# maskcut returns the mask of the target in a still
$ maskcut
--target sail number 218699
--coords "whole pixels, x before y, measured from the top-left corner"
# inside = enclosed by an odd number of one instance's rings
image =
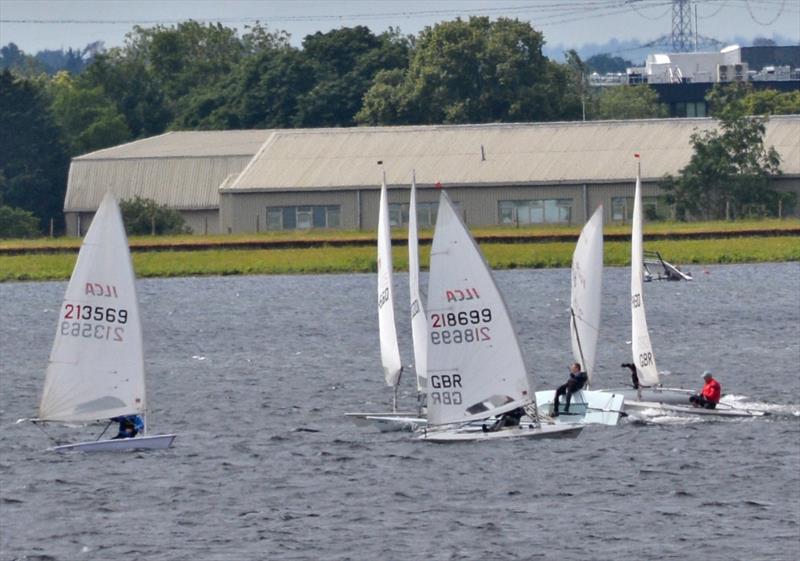
[[[490,323],[492,319],[491,309],[485,308],[458,312],[436,313],[430,313],[431,343],[435,345],[442,344],[457,344],[487,341],[491,339],[490,329],[488,325],[480,325]]]

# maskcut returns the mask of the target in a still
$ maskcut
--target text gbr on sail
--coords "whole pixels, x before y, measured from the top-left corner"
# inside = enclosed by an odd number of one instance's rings
[[[429,378],[429,398],[432,403],[437,403],[447,405],[457,405],[462,403],[462,399],[461,392],[455,388],[462,389],[461,380],[461,375],[457,373],[451,374],[432,374]]]

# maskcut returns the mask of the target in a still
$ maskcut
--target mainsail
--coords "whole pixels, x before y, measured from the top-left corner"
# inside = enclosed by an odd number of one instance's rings
[[[430,333],[428,352],[428,421],[430,425],[455,423],[484,418],[528,404],[532,399],[526,367],[506,304],[479,249],[458,215],[446,193],[442,190],[431,253],[428,300],[428,325]]]
[[[571,292],[571,311],[570,328],[573,357],[575,361],[581,364],[591,383],[595,367],[595,361],[600,322],[603,266],[603,208],[601,204],[596,210],[589,221],[584,226],[573,254],[571,274],[572,285]]]
[[[111,194],[106,194],[83,241],[62,305],[39,408],[39,419],[51,421],[84,422],[131,414],[142,414],[145,410],[145,391],[142,337],[135,287],[135,277],[119,207]]]
[[[427,320],[419,283],[419,250],[417,220],[415,175],[413,175],[411,188],[409,210],[409,229],[408,238],[409,260],[409,279],[411,326],[418,391],[424,390],[427,380],[427,357],[428,335]]]
[[[659,384],[659,379],[647,325],[643,292],[644,273],[643,252],[643,218],[641,194],[640,167],[637,160],[637,169],[632,226],[631,253],[631,307],[632,329],[632,357],[637,369],[639,381],[643,386],[650,386]]]
[[[387,385],[395,387],[398,383],[402,366],[399,351],[394,314],[392,273],[393,272],[391,238],[386,181],[384,172],[381,189],[378,225],[377,258],[377,275],[378,281],[377,288],[381,360]]]

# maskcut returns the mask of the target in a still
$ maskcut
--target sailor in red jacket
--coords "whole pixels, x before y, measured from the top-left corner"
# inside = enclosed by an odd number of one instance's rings
[[[703,378],[705,383],[700,395],[693,395],[689,398],[695,407],[702,407],[708,409],[714,409],[719,401],[721,396],[721,386],[713,377],[710,371],[705,371],[703,374]]]

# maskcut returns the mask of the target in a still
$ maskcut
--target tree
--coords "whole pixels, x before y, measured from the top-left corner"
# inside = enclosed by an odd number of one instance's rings
[[[61,132],[53,119],[43,87],[33,80],[14,76],[7,69],[0,73],[0,131],[0,175],[4,179],[0,184],[0,197],[4,204],[32,212],[39,220],[42,231],[48,230],[50,219],[56,220],[56,228],[60,231],[69,159],[66,150],[61,141]]]
[[[124,118],[118,111],[114,103],[106,97],[101,87],[81,88],[67,72],[61,72],[55,76],[50,85],[52,101],[51,108],[57,123],[63,131],[70,155],[74,156],[125,142],[130,139],[131,135]]]
[[[124,118],[133,139],[164,133],[173,117],[173,112],[168,106],[166,96],[161,86],[149,71],[145,62],[127,56],[121,49],[115,48],[106,53],[98,55],[77,80],[80,88],[90,90],[99,87],[105,96],[115,104],[117,110]]]
[[[543,36],[528,24],[515,20],[500,18],[493,22],[487,17],[471,17],[467,22],[458,19],[428,27],[421,33],[414,47],[409,69],[398,82],[399,74],[383,74],[371,87],[379,89],[390,101],[381,104],[376,91],[367,91],[364,106],[356,119],[361,123],[382,124],[380,116],[406,115],[412,123],[469,123],[550,120],[562,117],[562,101],[567,82],[561,69],[547,60],[542,54]]]
[[[752,115],[777,115],[800,114],[800,90],[794,90],[790,92],[780,92],[770,89],[750,93],[744,97],[742,101],[744,108],[744,113]]]
[[[0,205],[0,238],[30,238],[35,237],[40,234],[39,221],[31,212],[22,209],[14,208],[4,205]]]
[[[120,206],[126,231],[130,235],[146,235],[150,234],[161,235],[191,233],[191,229],[185,225],[185,220],[178,211],[169,208],[165,205],[160,205],[153,200],[137,196],[132,199],[120,201]]]
[[[770,178],[780,174],[780,158],[774,147],[766,148],[763,143],[766,117],[750,117],[730,108],[722,111],[718,129],[695,133],[691,137],[694,153],[688,165],[682,169],[677,179],[667,175],[661,185],[667,193],[667,201],[675,206],[678,218],[726,219],[752,215],[777,215],[780,204],[787,209],[795,204],[792,194],[780,193],[768,187]]]
[[[365,26],[355,26],[307,36],[303,42],[303,55],[315,70],[315,85],[298,100],[298,114],[296,120],[297,126],[351,126],[355,124],[355,116],[362,106],[362,100],[378,72],[408,67],[409,40],[393,30],[376,36]]]
[[[667,106],[659,102],[658,94],[650,86],[643,85],[624,85],[605,88],[598,97],[596,110],[592,114],[592,119],[630,119],[659,118],[668,116]]]
[[[15,43],[11,42],[7,45],[0,48],[0,69],[5,69],[12,70],[21,75],[32,76],[45,72],[44,65],[34,57],[26,54],[18,48]]]
[[[589,57],[585,62],[589,70],[602,74],[611,73],[624,73],[628,68],[634,66],[631,61],[605,53],[601,53]]]
[[[361,108],[355,116],[355,122],[366,125],[402,125],[411,123],[416,121],[412,102],[413,92],[412,84],[407,78],[408,70],[398,69],[384,70],[377,73],[370,89],[365,93]]]
[[[143,62],[157,83],[161,84],[168,99],[175,102],[194,89],[215,82],[228,75],[233,68],[241,61],[244,50],[235,28],[229,28],[219,24],[204,24],[191,20],[169,27],[160,25],[150,28],[134,27],[132,32],[128,34],[124,51],[127,58]]]

